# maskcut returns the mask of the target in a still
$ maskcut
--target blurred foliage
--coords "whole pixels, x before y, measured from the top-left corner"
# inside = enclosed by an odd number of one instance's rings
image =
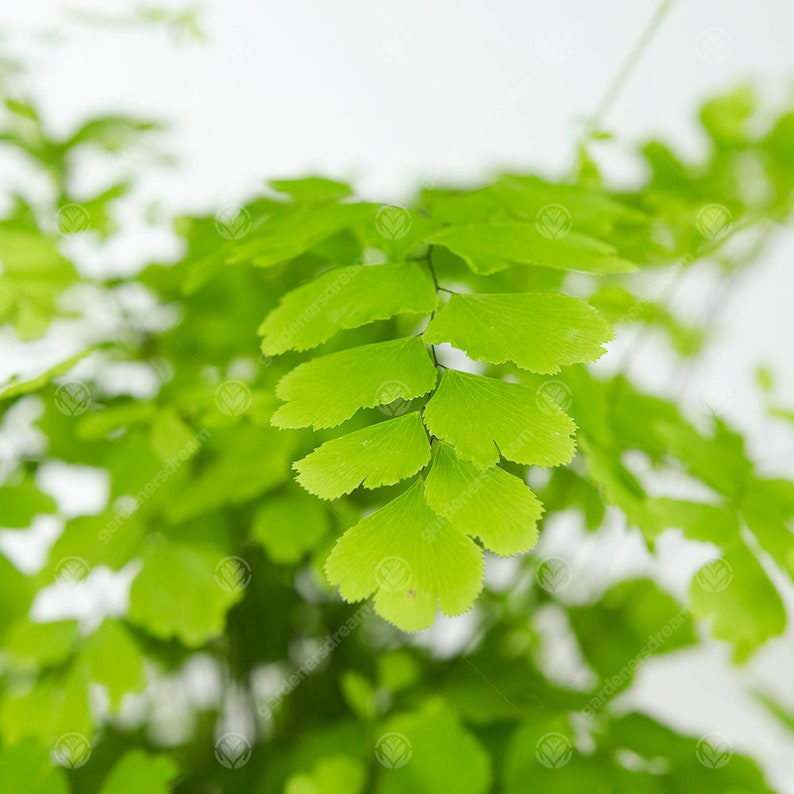
[[[0,225],[0,322],[20,343],[76,333],[103,306],[115,320],[85,347],[36,377],[15,379],[0,391],[5,480],[0,495],[0,522],[8,537],[46,515],[61,528],[40,566],[23,572],[0,554],[0,781],[7,792],[286,792],[296,794],[576,791],[635,792],[772,791],[756,763],[712,737],[689,736],[648,716],[612,707],[612,698],[631,687],[638,670],[655,657],[698,645],[701,628],[729,646],[739,664],[784,630],[787,619],[777,582],[794,577],[794,482],[762,474],[738,431],[717,415],[695,422],[675,401],[643,390],[622,368],[588,367],[609,320],[622,335],[630,325],[661,336],[683,368],[705,348],[711,327],[690,327],[671,307],[670,288],[686,272],[719,264],[724,283],[755,263],[777,226],[790,217],[794,176],[794,113],[785,112],[764,128],[752,92],[745,87],[705,104],[700,119],[711,146],[704,160],[689,164],[659,140],[640,147],[648,178],[637,190],[612,187],[588,154],[577,177],[561,183],[510,173],[474,189],[426,188],[409,209],[356,201],[351,186],[318,177],[273,182],[263,195],[212,216],[177,219],[185,254],[176,263],[152,263],[128,278],[85,274],[74,243],[100,246],[114,231],[114,210],[129,185],[123,181],[89,197],[70,191],[76,157],[89,150],[123,152],[154,125],[122,118],[94,119],[64,139],[53,139],[33,104],[9,99],[0,140],[45,176],[52,189],[48,203],[13,194]],[[578,452],[570,464],[553,467],[535,490],[546,511],[495,495],[490,532],[520,531],[517,545],[553,533],[563,512],[596,533],[617,516],[654,552],[659,538],[670,530],[717,549],[716,559],[695,574],[685,604],[647,578],[602,583],[596,592],[570,599],[566,561],[530,554],[514,558],[509,586],[486,583],[471,614],[465,648],[451,655],[386,623],[368,604],[343,604],[324,574],[324,564],[341,533],[404,491],[396,482],[428,466],[400,441],[361,461],[313,459],[333,500],[321,501],[296,484],[292,464],[338,434],[320,417],[317,430],[274,428],[277,383],[317,346],[323,357],[416,334],[430,312],[439,321],[449,293],[575,293],[593,308],[586,353],[561,351],[563,371],[536,362],[544,350],[505,326],[494,339],[474,333],[471,344],[489,344],[481,374],[548,396],[548,416],[574,418]],[[331,268],[407,263],[389,289],[356,297],[332,290],[310,316],[298,301]],[[401,392],[410,370],[396,373],[397,391],[355,404],[342,430],[365,433],[425,405],[429,389]],[[41,621],[31,610],[39,599],[82,604],[99,576],[111,571],[132,580],[127,605],[103,604],[88,617]],[[63,472],[101,472],[108,487],[98,511],[74,516],[52,497],[47,470],[57,463]],[[361,386],[355,378],[339,383],[339,369],[299,387],[310,415],[325,414]],[[575,683],[550,665],[542,615],[557,615],[566,643],[580,655]],[[342,573],[361,598],[379,555],[364,533]],[[439,588],[480,588],[477,564],[468,573],[439,557],[427,577]],[[698,502],[659,490],[664,474],[687,478],[709,496]],[[400,512],[384,542],[431,569],[422,547],[400,538]],[[405,624],[404,583],[379,596],[378,610]],[[461,467],[426,488],[441,512]],[[527,466],[504,459],[495,471],[523,481]],[[446,412],[451,434],[467,432],[467,416]],[[547,336],[552,347],[573,316],[565,313]],[[364,469],[386,492],[357,488]],[[436,332],[464,337],[471,329],[458,321]],[[312,342],[293,345],[295,317]],[[18,441],[28,423],[42,443]],[[375,354],[367,359],[367,373],[386,364]],[[488,546],[488,525],[477,533]]]

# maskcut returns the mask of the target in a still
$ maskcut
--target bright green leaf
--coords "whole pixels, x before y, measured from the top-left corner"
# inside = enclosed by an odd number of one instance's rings
[[[356,328],[371,322],[387,319],[397,314],[408,313],[431,313],[437,304],[434,284],[427,271],[416,263],[404,263],[367,266],[358,265],[330,270],[284,296],[279,306],[270,313],[259,329],[259,333],[263,335],[262,350],[266,355],[276,355],[291,349],[302,351],[312,348],[328,340],[339,330]]]
[[[480,590],[483,567],[482,554],[474,542],[430,509],[426,501],[421,480],[417,480],[407,491],[345,532],[334,548],[326,563],[326,572],[331,583],[339,586],[342,597],[348,601],[359,601],[375,593],[375,605],[379,614],[405,631],[415,631],[429,627],[434,621],[437,605],[445,615],[458,615],[469,609]]]
[[[419,412],[412,412],[402,416],[370,426],[324,443],[310,454],[292,466],[298,471],[298,481],[308,491],[324,499],[335,499],[361,486],[371,489],[386,485],[392,485],[414,474],[430,461],[430,445]]]
[[[267,499],[257,512],[254,518],[252,536],[261,543],[273,561],[282,564],[291,564],[299,562],[306,553],[312,551],[328,530],[329,524],[327,507],[298,491],[298,495],[279,496]]]
[[[430,322],[423,334],[425,341],[432,344],[447,342],[464,351],[472,358],[495,364],[511,361],[524,369],[541,374],[554,374],[564,365],[595,361],[605,352],[603,345],[612,338],[613,332],[606,320],[593,308],[580,299],[553,293],[518,293],[483,295],[454,295]]]
[[[424,410],[425,423],[432,434],[452,444],[460,457],[484,469],[495,465],[501,456],[518,463],[543,466],[553,466],[569,462],[574,454],[573,434],[575,430],[574,422],[554,404],[544,399],[533,389],[527,386],[451,370],[443,372],[440,384]]]
[[[593,273],[618,273],[629,272],[635,269],[634,265],[617,257],[614,248],[595,239],[574,234],[568,234],[560,239],[551,239],[540,233],[534,224],[499,222],[496,223],[470,224],[451,226],[432,236],[428,241],[446,247],[464,259],[475,273],[488,274],[504,269],[514,263],[540,266],[566,270],[575,270]]]
[[[391,403],[399,399],[409,400],[427,393],[435,386],[436,371],[424,345],[419,337],[408,337],[395,340],[366,345],[321,357],[300,365],[282,378],[277,387],[276,395],[287,403],[278,409],[272,419],[273,424],[282,428],[297,428],[311,426],[315,429],[333,427],[348,419],[361,408],[370,408]]]
[[[179,769],[173,758],[163,755],[150,755],[141,750],[135,749],[126,752],[113,767],[103,783],[100,794],[155,794],[167,794],[172,790],[169,784],[178,774]]]
[[[463,532],[480,538],[486,548],[500,555],[509,555],[526,551],[538,541],[536,525],[543,511],[542,505],[526,484],[517,477],[498,467],[483,472],[474,465],[459,459],[450,445],[441,443],[425,483],[425,494],[430,507]]]

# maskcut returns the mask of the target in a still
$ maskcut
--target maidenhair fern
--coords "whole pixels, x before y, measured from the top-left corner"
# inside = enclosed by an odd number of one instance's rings
[[[435,345],[448,344],[465,353],[471,362],[495,365],[511,362],[530,373],[555,374],[564,366],[596,361],[613,335],[611,325],[587,301],[551,290],[505,292],[485,278],[472,285],[461,273],[443,284],[434,266],[434,251],[448,249],[447,259],[461,258],[478,277],[523,264],[599,273],[631,270],[612,246],[585,234],[559,234],[555,240],[538,222],[484,223],[448,223],[436,220],[432,211],[421,217],[422,232],[398,261],[331,268],[286,294],[261,325],[262,350],[267,356],[317,347],[339,332],[402,314],[418,315],[414,334],[321,355],[299,365],[280,380],[275,393],[284,402],[271,421],[280,428],[334,428],[361,410],[401,402],[407,412],[327,441],[295,465],[302,486],[324,499],[335,499],[359,487],[376,488],[410,479],[402,493],[346,532],[327,561],[327,575],[348,601],[374,595],[378,613],[405,630],[418,630],[433,624],[437,606],[447,616],[469,610],[481,587],[482,553],[474,538],[496,554],[510,555],[526,551],[535,544],[542,505],[522,478],[502,468],[503,462],[549,467],[568,463],[574,455],[575,423],[544,391],[483,372],[465,372],[440,362]],[[403,567],[399,582],[378,573],[395,558]],[[413,226],[413,213],[398,209],[406,226]],[[316,223],[305,216],[309,238]],[[461,219],[470,220],[473,210],[465,208]]]

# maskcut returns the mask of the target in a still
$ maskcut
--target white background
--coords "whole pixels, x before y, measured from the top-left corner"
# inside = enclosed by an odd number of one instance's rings
[[[159,202],[168,212],[210,210],[243,201],[271,178],[315,172],[354,180],[364,198],[400,203],[420,181],[473,182],[504,167],[559,175],[570,165],[576,137],[657,7],[639,0],[557,2],[413,0],[399,2],[295,0],[278,3],[253,0],[217,0],[205,3],[202,23],[208,42],[176,41],[166,30],[79,26],[56,0],[1,1],[0,30],[32,68],[18,88],[33,92],[53,132],[65,134],[89,115],[116,111],[171,121],[172,132],[164,141],[179,156],[180,168],[146,177],[138,197]],[[693,158],[703,151],[704,141],[693,120],[700,101],[745,80],[755,84],[770,104],[792,98],[794,5],[783,0],[753,2],[676,2],[604,122],[620,141],[604,159],[615,179],[632,180],[638,165],[626,154],[632,143],[652,135],[670,140]],[[792,631],[760,652],[745,670],[732,669],[725,646],[715,645],[650,664],[637,681],[630,702],[696,735],[716,730],[762,759],[779,791],[794,792],[794,754],[789,737],[737,686],[773,692],[794,710]],[[754,452],[770,470],[794,470],[792,434],[763,419],[763,403],[752,383],[753,368],[760,360],[769,364],[777,379],[776,401],[794,406],[792,298],[794,235],[784,229],[762,263],[720,314],[720,338],[692,378],[684,399],[695,413],[703,389],[716,382],[726,395],[726,416],[750,432]],[[650,570],[676,590],[702,558],[690,559],[673,540],[661,546],[661,562],[652,565],[621,531],[597,544],[563,528],[558,546],[583,572],[609,558],[613,570]],[[137,232],[106,251],[100,267],[122,269],[150,254],[170,251],[168,240]],[[668,362],[652,343],[637,363],[637,375],[665,389],[673,373]],[[703,312],[711,296],[706,282],[680,308],[691,316]],[[0,374],[37,368],[37,362],[9,353]],[[126,3],[96,2],[92,7],[105,15],[126,12]],[[107,177],[99,168],[85,168],[86,189]],[[21,178],[12,165],[0,160],[9,180]]]

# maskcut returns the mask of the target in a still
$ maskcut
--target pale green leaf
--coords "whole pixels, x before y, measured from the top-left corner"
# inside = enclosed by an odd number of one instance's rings
[[[591,238],[572,233],[560,239],[549,239],[540,233],[534,224],[509,222],[453,225],[432,236],[428,242],[442,245],[465,260],[475,273],[491,273],[505,268],[515,263],[594,273],[618,273],[629,272],[635,269],[633,264],[617,257],[615,249],[607,244]]]
[[[580,299],[553,293],[519,293],[483,295],[453,295],[450,300],[435,316],[424,331],[424,341],[433,344],[447,342],[464,351],[472,358],[495,364],[511,361],[524,369],[541,374],[554,374],[564,365],[596,361],[605,351],[603,345],[613,337],[613,330],[599,312]]]
[[[120,621],[105,619],[98,628],[87,640],[80,659],[87,666],[92,682],[104,685],[108,692],[111,712],[118,712],[124,695],[128,692],[137,692],[142,690],[146,683],[141,652],[129,631]]]
[[[39,490],[32,476],[27,475],[18,484],[0,486],[0,528],[28,529],[35,516],[42,514],[50,514],[56,512],[56,504],[53,498]]]
[[[440,384],[424,410],[424,422],[433,435],[452,444],[460,457],[484,469],[495,465],[502,456],[515,462],[529,465],[554,466],[569,462],[574,454],[574,423],[555,403],[544,399],[532,387],[448,369],[443,373]]]
[[[304,555],[313,549],[329,529],[328,512],[324,505],[298,491],[296,495],[268,498],[255,514],[252,531],[253,537],[260,542],[267,551],[269,557],[277,563],[288,564],[299,562]]]
[[[5,745],[0,753],[0,778],[4,792],[11,794],[22,791],[26,794],[69,794],[70,790],[66,770],[52,762],[51,751],[45,744],[30,738],[12,745]]]
[[[284,789],[284,794],[359,794],[363,791],[366,780],[366,770],[364,764],[358,759],[343,755],[322,758],[314,764],[311,772],[296,773],[289,778]]]
[[[421,480],[417,480],[407,491],[345,532],[332,551],[326,563],[326,572],[331,583],[339,586],[342,597],[348,601],[359,601],[375,593],[375,606],[379,614],[405,631],[415,631],[429,627],[433,623],[437,605],[445,615],[458,615],[469,609],[480,590],[483,568],[482,553],[473,541],[428,507]]]
[[[133,749],[126,752],[113,767],[104,782],[99,794],[167,794],[172,790],[169,784],[177,775],[179,771],[177,764],[171,757],[164,755],[150,755],[139,749]]]
[[[300,365],[282,378],[276,389],[277,397],[287,402],[272,417],[273,424],[282,428],[296,428],[310,426],[316,429],[333,427],[350,418],[361,408],[370,408],[391,403],[397,400],[409,400],[425,394],[433,389],[436,381],[436,370],[420,337],[408,337],[400,339],[366,345],[321,357]]]
[[[437,794],[441,792],[453,792],[457,794],[485,794],[491,790],[491,762],[488,754],[474,735],[465,728],[458,716],[445,701],[439,698],[430,698],[414,711],[396,716],[385,725],[376,745],[376,755],[382,767],[377,794]]]
[[[472,536],[479,537],[485,547],[500,555],[510,555],[525,551],[534,546],[537,540],[536,524],[543,511],[542,505],[528,486],[517,477],[498,467],[483,472],[474,465],[459,459],[450,445],[441,443],[425,483],[425,494],[430,507],[459,529]]]
[[[692,611],[697,617],[710,619],[713,637],[734,644],[736,661],[742,661],[771,637],[780,635],[786,627],[786,610],[778,592],[757,560],[744,544],[738,542],[718,559],[708,562],[697,573],[690,584],[689,593]]]
[[[49,383],[54,379],[66,374],[81,360],[91,353],[94,348],[88,348],[59,363],[32,379],[25,381],[13,379],[8,384],[0,393],[0,399],[7,399],[36,391]]]
[[[367,266],[358,265],[330,270],[284,296],[279,306],[272,311],[259,328],[259,333],[263,335],[262,350],[266,355],[276,355],[291,349],[303,351],[321,344],[343,329],[353,329],[374,321],[387,319],[400,313],[431,313],[436,305],[436,293],[432,279],[426,269],[415,263],[405,263]]]
[[[211,637],[219,635],[224,629],[226,612],[243,594],[242,589],[223,587],[216,577],[216,567],[223,559],[223,554],[209,549],[182,543],[174,543],[154,538],[143,555],[143,568],[133,582],[130,592],[129,620],[155,636],[165,639],[176,637],[189,647],[197,647]]]
[[[308,491],[324,499],[335,499],[361,486],[372,489],[386,485],[392,485],[414,474],[430,461],[430,445],[419,412],[412,412],[402,416],[370,426],[325,443],[292,466],[298,471],[298,481]]]
[[[349,184],[318,176],[311,176],[303,178],[270,180],[267,184],[275,191],[289,195],[297,202],[307,202],[337,200],[351,196],[352,190]]]

